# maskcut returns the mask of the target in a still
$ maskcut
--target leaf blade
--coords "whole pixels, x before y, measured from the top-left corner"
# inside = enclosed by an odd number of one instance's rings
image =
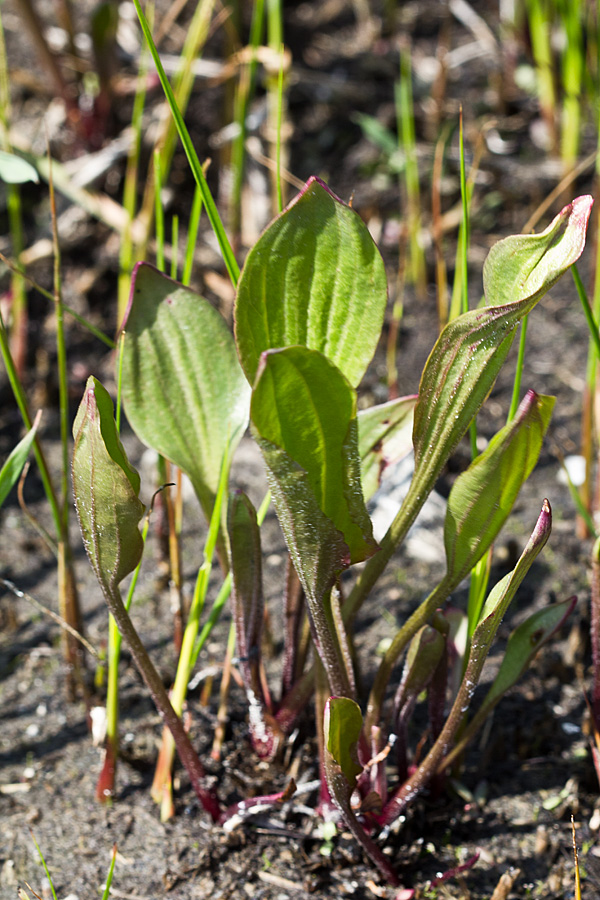
[[[131,296],[123,327],[125,338],[123,353],[123,399],[128,418],[141,440],[181,468],[190,478],[208,519],[218,488],[221,464],[229,444],[231,453],[241,438],[248,422],[249,390],[238,361],[232,337],[222,317],[205,299],[144,263],[137,266],[134,273]]]
[[[456,480],[449,495],[444,528],[444,538],[448,575],[456,585],[473,567],[492,544],[508,516],[522,486],[536,464],[549,423],[555,399],[529,391],[520,406],[514,419],[496,434],[488,446]]]
[[[75,503],[85,547],[92,566],[105,595],[113,596],[123,578],[137,567],[143,551],[143,541],[138,525],[144,513],[144,507],[137,495],[139,488],[139,477],[129,464],[117,434],[109,394],[93,375],[89,380],[73,426],[74,445],[72,465],[73,484]]]
[[[340,200],[318,179],[311,177],[300,193],[266,230],[247,256],[238,286],[235,309],[235,335],[243,368],[250,383],[254,383],[261,353],[267,350],[294,345],[302,345],[319,351],[336,364],[354,386],[359,382],[375,350],[380,335],[387,298],[387,287],[383,261],[365,225],[357,214]]]
[[[308,549],[298,544],[297,537],[300,529],[312,534],[309,541],[312,553],[315,545],[332,539],[338,551],[331,555],[332,572],[338,573],[348,565],[365,558],[376,550],[370,521],[362,498],[357,444],[356,407],[355,393],[340,371],[320,353],[300,346],[264,353],[251,400],[251,418],[253,429],[271,473],[276,504],[287,503],[288,514],[284,515],[286,537],[298,556],[308,557]],[[315,510],[320,512],[318,526],[310,522]],[[311,506],[310,516],[303,507],[304,502]],[[313,594],[310,585],[307,592]]]
[[[358,448],[361,461],[361,478],[363,494],[367,502],[379,487],[386,468],[407,454],[412,448],[412,434],[413,412],[417,399],[416,395],[399,398],[358,412]]]
[[[0,470],[0,508],[8,495],[19,478],[36,435],[41,415],[41,410],[37,415],[32,427],[13,449]]]

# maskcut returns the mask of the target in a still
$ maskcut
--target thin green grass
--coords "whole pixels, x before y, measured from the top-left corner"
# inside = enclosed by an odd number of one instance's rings
[[[264,0],[255,0],[253,10],[249,39],[249,61],[240,66],[238,82],[236,88],[234,103],[234,119],[237,129],[232,145],[231,157],[232,177],[233,181],[230,201],[229,220],[229,227],[235,241],[239,238],[241,224],[241,200],[245,166],[247,127],[246,123],[249,107],[255,93],[256,77],[258,62],[257,55],[264,29]]]
[[[232,282],[235,286],[239,277],[239,268],[232,248],[224,228],[221,218],[205,178],[203,169],[182,116],[174,94],[161,62],[157,49],[154,43],[149,25],[141,6],[139,0],[133,0],[141,26],[155,65],[180,138],[194,177],[202,195],[203,204],[220,247],[225,265]]]
[[[403,49],[400,54],[400,77],[395,86],[395,107],[400,146],[405,155],[404,182],[407,204],[407,224],[409,236],[409,258],[408,271],[409,281],[415,285],[418,295],[423,298],[426,293],[426,273],[425,258],[420,238],[421,224],[421,204],[418,163],[416,148],[416,140],[412,86],[412,67],[410,49]]]
[[[27,346],[27,298],[24,279],[18,271],[12,269],[11,288],[12,299],[11,306],[11,343],[18,373],[23,371]],[[11,119],[11,109],[9,75],[3,24],[0,10],[0,148],[7,152],[12,150],[9,135]],[[6,188],[6,200],[13,257],[18,260],[24,248],[24,240],[23,219],[20,188],[18,184],[7,183]]]
[[[123,207],[127,215],[126,223],[122,233],[119,260],[118,305],[117,321],[119,326],[124,317],[129,296],[131,271],[135,260],[132,226],[136,213],[138,181],[142,140],[142,121],[145,104],[149,54],[148,48],[144,44],[141,53],[131,121],[132,143],[128,154],[123,191]],[[154,18],[154,8],[152,3],[148,3],[146,9],[149,22],[152,23]]]
[[[45,859],[43,854],[35,838],[33,831],[30,828],[30,835],[35,847],[39,857],[47,878],[50,888],[53,900],[58,900],[51,875]]]

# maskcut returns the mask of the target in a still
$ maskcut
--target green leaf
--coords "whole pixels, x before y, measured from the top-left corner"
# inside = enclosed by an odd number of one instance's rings
[[[350,790],[354,789],[358,777],[362,771],[362,766],[358,763],[357,747],[363,724],[362,714],[359,707],[353,700],[342,697],[330,697],[326,703],[324,715],[324,737],[326,748],[340,768],[349,786]]]
[[[472,643],[472,656],[476,656],[476,645],[490,643],[510,603],[527,572],[545,545],[550,535],[552,520],[551,509],[548,500],[543,500],[542,509],[533,532],[515,568],[496,584],[490,593],[483,608],[478,626],[475,630]]]
[[[0,508],[13,487],[16,483],[23,469],[36,434],[41,416],[41,410],[37,415],[32,427],[16,446],[13,449],[0,470]]]
[[[90,377],[73,426],[74,445],[72,469],[75,503],[85,547],[92,566],[105,594],[112,597],[123,578],[137,567],[143,551],[143,542],[138,526],[145,508],[138,498],[139,476],[128,462],[116,430],[111,399],[104,387],[96,378]]]
[[[570,265],[577,261],[584,248],[588,221],[593,201],[592,196],[581,196],[563,208],[544,232],[539,234],[517,235],[510,236],[496,243],[489,252],[483,269],[484,291],[487,303],[497,305],[526,299],[537,300],[557,281]]]
[[[425,689],[432,677],[444,652],[446,644],[446,638],[441,632],[431,625],[426,625],[419,630],[412,640],[407,652],[401,685],[395,703],[396,708],[401,709],[405,702],[416,697]]]
[[[462,726],[491,645],[501,621],[524,578],[549,538],[551,529],[551,511],[548,501],[544,500],[535,528],[515,568],[496,584],[488,597],[480,620],[474,632],[465,673],[450,713],[439,736],[430,751],[410,778],[398,787],[377,821],[381,825],[389,825],[417,795],[430,780],[444,757],[444,768],[448,767],[455,757],[456,748],[448,754],[448,750]]]
[[[336,575],[349,565],[372,555],[377,547],[361,493],[359,461],[357,447],[356,396],[348,381],[331,362],[318,352],[300,346],[263,354],[251,402],[251,416],[253,431],[265,458],[276,507],[293,560],[307,595],[319,599],[331,586]]]
[[[264,607],[262,583],[262,559],[260,533],[256,512],[249,498],[241,490],[230,495],[227,520],[230,552],[230,567],[233,581],[232,600],[236,637],[236,649],[247,698],[249,713],[249,729],[253,747],[261,759],[272,758],[278,747],[282,736],[268,708],[261,678],[261,645]]]
[[[237,652],[241,659],[242,672],[246,674],[257,669],[261,652],[261,639],[263,620],[262,563],[260,533],[255,509],[247,496],[243,492],[239,491],[230,495],[228,513],[228,525],[230,553],[230,565],[233,581],[232,598],[236,631],[236,642]],[[258,681],[252,687],[257,690]]]
[[[401,398],[358,412],[358,448],[361,461],[361,479],[364,498],[368,502],[380,485],[384,471],[387,467],[407,454],[412,448],[412,436],[413,412],[417,399],[415,395]]]
[[[39,176],[37,170],[28,162],[15,154],[0,150],[0,179],[6,183],[11,184],[19,184],[29,182],[39,183]]]
[[[444,536],[448,574],[455,585],[469,572],[492,544],[507,518],[522,486],[536,464],[556,399],[529,391],[522,402],[514,419],[495,435],[484,452],[474,460],[466,471],[458,476],[449,495],[445,523]]]
[[[178,466],[189,476],[206,515],[209,520],[218,486],[222,461],[229,444],[232,452],[245,430],[248,419],[249,390],[238,361],[232,337],[223,318],[204,298],[165,276],[148,264],[140,264],[135,269],[129,306],[125,317],[122,377],[124,406],[131,425],[142,441]]]
[[[584,248],[587,223],[593,200],[589,197],[581,197],[565,208],[543,234],[511,237],[492,248],[483,273],[487,301],[505,303],[465,313],[447,325],[433,348],[423,373],[414,418],[415,472],[410,491],[422,500],[428,495],[445,462],[466,431],[492,387],[511,346],[517,326],[568,267],[576,261]]]
[[[483,711],[486,716],[501,698],[522,676],[539,650],[560,627],[575,605],[576,597],[559,603],[553,604],[533,614],[513,631],[509,638],[499,671],[478,713]]]
[[[247,256],[238,286],[235,309],[235,334],[242,365],[250,384],[254,383],[261,354],[267,350],[299,345],[319,351],[334,363],[354,386],[359,383],[375,351],[380,335],[387,298],[387,287],[383,262],[366,226],[355,212],[343,203],[318,179],[311,177],[300,193],[266,230]]]

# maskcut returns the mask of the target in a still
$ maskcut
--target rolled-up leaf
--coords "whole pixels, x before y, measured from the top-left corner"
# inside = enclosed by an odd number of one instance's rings
[[[228,527],[232,581],[233,616],[236,632],[236,648],[249,708],[249,728],[253,747],[261,758],[271,758],[275,753],[282,735],[266,705],[261,679],[261,642],[264,606],[262,586],[262,561],[260,533],[255,509],[247,496],[240,490],[230,496],[228,512]]]
[[[138,497],[140,485],[139,475],[127,459],[116,429],[112,401],[107,391],[96,378],[90,377],[73,426],[74,445],[72,469],[75,503],[85,547],[93,569],[106,595],[113,595],[120,583],[137,565],[142,556],[143,542],[138,526],[145,509]]]
[[[580,197],[564,208],[545,231],[538,235],[511,236],[495,245],[488,256],[484,269],[484,289],[487,303],[494,304],[462,315],[446,326],[431,353],[422,376],[414,422],[415,471],[414,480],[417,490],[429,492],[445,461],[464,434],[493,385],[512,343],[517,326],[555,282],[579,257],[584,248],[587,224],[593,201],[591,197]]]
[[[160,676],[153,664],[123,604],[119,589],[120,582],[139,563],[144,545],[137,525],[145,509],[138,498],[140,483],[138,474],[128,461],[116,430],[111,398],[97,379],[90,377],[72,429],[75,441],[72,467],[75,502],[85,547],[111,613],[121,634],[127,641],[138,669],[148,688],[164,722],[171,731],[181,760],[188,772],[193,787],[202,804],[216,822],[221,816],[220,806],[212,788],[207,788],[204,783],[205,773],[181,721],[172,706]]]
[[[381,543],[381,551],[366,567],[345,604],[344,614],[346,621],[352,618],[413,523],[448,458],[465,433],[491,389],[511,346],[518,325],[545,293],[579,257],[585,245],[586,229],[593,201],[590,196],[578,198],[562,210],[546,231],[538,235],[522,235],[508,238],[491,251],[484,278],[487,302],[494,305],[468,312],[455,319],[444,328],[427,361],[421,380],[419,396],[414,413],[413,441],[415,454],[415,468],[409,491],[399,512]]]
[[[488,653],[499,626],[521,583],[550,536],[552,519],[549,501],[543,500],[542,509],[530,538],[515,568],[497,583],[488,596],[473,636],[469,657],[464,676],[451,711],[439,736],[431,749],[414,774],[398,788],[378,818],[379,825],[388,825],[401,814],[407,803],[412,801],[437,772],[463,721],[481,674]]]

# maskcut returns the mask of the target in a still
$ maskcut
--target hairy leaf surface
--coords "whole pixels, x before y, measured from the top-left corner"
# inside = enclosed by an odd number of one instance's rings
[[[74,446],[72,468],[75,503],[85,547],[92,566],[105,594],[112,596],[120,583],[137,565],[142,555],[143,543],[138,526],[145,509],[138,497],[140,482],[138,473],[129,463],[117,433],[110,396],[98,380],[90,376],[73,426]]]
[[[201,296],[172,280],[148,264],[139,264],[135,270],[130,300],[123,328],[124,335],[122,389],[125,410],[133,429],[143,442],[177,465],[189,476],[206,515],[209,519],[218,486],[222,461],[229,443],[232,451],[241,438],[248,421],[249,389],[238,361],[233,339],[222,316]]]
[[[342,569],[371,555],[377,547],[362,496],[357,445],[356,402],[355,392],[340,371],[319,352],[301,347],[283,349],[263,354],[251,402],[251,416],[253,431],[263,453],[268,469],[276,507],[293,560],[308,595],[318,598],[331,587],[334,578]]]

